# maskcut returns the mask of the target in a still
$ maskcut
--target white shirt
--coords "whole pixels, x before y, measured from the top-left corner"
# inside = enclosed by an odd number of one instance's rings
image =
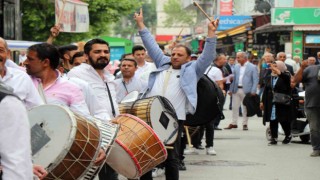
[[[145,64],[144,65],[140,67],[139,65],[138,68],[135,73],[135,77],[138,77],[136,78],[141,79],[148,82],[149,76],[149,74],[153,71],[157,69],[154,63],[152,63],[145,61]]]
[[[209,78],[213,81],[215,82],[223,80],[223,76],[222,71],[218,68],[214,66],[209,66],[206,71],[208,73],[206,73]]]
[[[41,105],[44,103],[43,102],[39,94],[30,77],[24,72],[18,69],[14,68],[6,67],[6,73],[4,77],[2,79],[0,75],[0,80],[4,82],[7,85],[13,88],[15,94],[23,101],[25,105],[28,110],[35,106]]]
[[[107,82],[109,87],[115,111],[115,115],[116,117],[119,113],[118,105],[116,101],[116,91],[115,87],[116,87],[115,83],[113,82],[114,78],[115,77],[108,72],[109,71],[104,70],[104,80],[100,77],[96,70],[90,65],[88,64],[82,63],[82,64],[78,66],[73,68],[68,72],[67,76],[70,77],[76,77],[85,81],[89,83],[89,85],[93,88],[94,92],[94,93],[97,97],[100,104],[100,106],[104,107],[104,114],[103,118],[100,119],[105,120],[109,120],[113,119],[111,104],[109,100],[109,96],[106,84]]]
[[[78,78],[69,78],[65,76],[62,77],[65,78],[69,80],[70,82],[74,83],[81,88],[82,91],[85,99],[85,101],[88,106],[89,111],[91,115],[95,117],[100,119],[103,118],[104,114],[104,107],[101,106],[98,99],[95,94],[93,89],[91,88],[87,82]]]
[[[150,92],[147,96],[149,97],[159,95],[166,97],[172,104],[176,112],[177,116],[179,120],[185,120],[186,118],[186,112],[187,98],[185,94],[180,85],[180,69],[168,69],[157,74],[155,82]],[[170,73],[171,72],[169,79],[168,78],[167,88],[165,88],[165,92],[163,95],[163,90],[165,86],[165,83],[166,73]]]
[[[7,96],[1,101],[0,106],[0,148],[1,164],[3,167],[3,174],[2,179],[7,180],[32,180],[33,176],[32,166],[31,147],[31,142],[30,127],[29,123],[26,109],[23,104],[16,98],[11,96]]]
[[[19,64],[24,62],[27,58],[26,53],[24,56],[20,55],[19,56]]]
[[[292,59],[291,58],[287,58],[285,61],[285,63],[291,65],[293,68],[294,73],[296,73],[298,71],[298,67],[299,67],[296,62]]]
[[[124,78],[114,80],[114,82],[116,85],[117,98],[117,102],[120,103],[125,96],[129,93],[133,91],[135,91],[142,92],[147,86],[147,82],[141,79],[139,79],[134,76],[134,77],[131,78],[128,83],[124,82],[123,79]]]
[[[246,67],[249,62],[246,62],[246,64],[245,62],[243,66],[240,65],[240,70],[239,81],[238,86],[243,86],[243,84],[242,83],[245,72]]]

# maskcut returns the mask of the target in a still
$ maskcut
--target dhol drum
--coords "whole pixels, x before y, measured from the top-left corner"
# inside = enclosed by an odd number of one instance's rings
[[[118,133],[114,144],[106,161],[114,170],[126,177],[132,179],[138,178],[147,172],[151,170],[156,166],[161,163],[165,161],[167,157],[167,152],[164,145],[160,140],[153,130],[143,121],[136,117],[129,114],[122,114],[112,120],[120,125],[120,129]]]
[[[117,124],[116,124],[109,122],[103,121],[99,119],[93,119],[94,123],[95,122],[99,129],[101,133],[102,139],[101,146],[104,147],[106,154],[107,158],[109,154],[117,134],[120,126]],[[82,179],[85,180],[91,180],[95,178],[95,177],[99,172],[101,168],[104,163],[103,162],[101,166],[92,166],[88,171],[83,177]]]
[[[49,175],[44,179],[67,179],[73,180],[81,178],[92,166],[98,154],[101,144],[101,134],[99,129],[96,124],[83,118],[83,117],[76,115],[66,108],[58,105],[43,105],[31,109],[28,114],[31,127],[31,134],[32,152],[34,163],[41,165],[47,169]]]
[[[129,114],[136,116],[143,120],[150,126],[151,126],[164,144],[169,145],[173,144],[176,140],[178,136],[178,124],[177,120],[176,113],[170,102],[165,97],[159,96],[155,96],[147,98],[136,100],[132,105],[131,109]],[[128,106],[126,103],[126,110]]]

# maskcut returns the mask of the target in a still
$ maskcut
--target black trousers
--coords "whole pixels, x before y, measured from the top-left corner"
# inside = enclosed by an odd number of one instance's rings
[[[118,180],[118,173],[114,170],[106,163],[105,163],[101,169],[99,173],[99,179],[102,180]]]
[[[276,118],[275,120],[270,120],[270,124],[271,136],[273,138],[278,138],[278,126],[279,122]],[[290,136],[291,132],[291,122],[287,121],[283,121],[279,123],[281,124],[283,131],[284,129],[285,136]]]
[[[182,131],[184,127],[183,121],[179,120],[178,122],[179,126],[178,135],[177,139],[173,145],[173,149],[167,149],[168,156],[164,163],[163,163],[165,167],[165,172],[166,180],[179,180],[179,168],[180,158],[179,158],[181,151],[181,138]],[[147,172],[147,173],[140,177],[140,180],[152,180],[152,171]],[[182,143],[182,144],[186,144],[184,143]]]
[[[201,140],[202,139],[204,134],[204,130],[205,130],[206,144],[206,148],[211,147],[213,147],[214,131],[214,124],[215,120],[212,120],[206,124],[202,126],[201,125],[200,132],[200,142]]]

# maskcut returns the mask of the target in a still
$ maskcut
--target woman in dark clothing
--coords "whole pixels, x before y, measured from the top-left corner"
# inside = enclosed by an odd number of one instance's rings
[[[288,144],[291,140],[291,129],[290,125],[292,113],[292,106],[273,103],[273,92],[283,93],[291,96],[291,92],[290,81],[291,76],[287,69],[285,65],[282,61],[275,61],[275,63],[269,64],[271,71],[272,71],[271,76],[266,82],[265,88],[262,97],[262,101],[260,104],[261,109],[264,111],[263,118],[263,124],[265,125],[266,122],[270,122],[271,138],[269,145],[276,145],[278,136],[278,124],[280,123],[285,133],[285,139],[281,142],[284,144]]]

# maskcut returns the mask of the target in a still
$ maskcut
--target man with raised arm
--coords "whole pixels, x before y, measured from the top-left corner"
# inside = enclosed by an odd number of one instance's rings
[[[179,128],[177,141],[173,145],[174,149],[168,149],[168,157],[165,163],[166,179],[179,180],[179,155],[182,155],[183,149],[180,148],[181,138],[181,134],[183,127],[183,123],[186,118],[186,113],[195,113],[197,105],[197,81],[201,78],[213,59],[215,59],[216,53],[216,37],[215,32],[217,28],[219,20],[212,20],[208,25],[208,33],[204,49],[202,54],[197,61],[191,61],[191,50],[187,47],[183,45],[178,45],[173,48],[171,57],[165,56],[148,29],[145,26],[143,20],[143,13],[141,8],[139,13],[135,13],[134,18],[138,26],[140,35],[149,55],[153,60],[157,68],[157,70],[151,73],[149,77],[148,88],[146,92],[148,97],[158,95],[166,97],[172,104],[177,114],[179,122]],[[151,173],[148,173],[140,178],[142,179],[152,179]]]

